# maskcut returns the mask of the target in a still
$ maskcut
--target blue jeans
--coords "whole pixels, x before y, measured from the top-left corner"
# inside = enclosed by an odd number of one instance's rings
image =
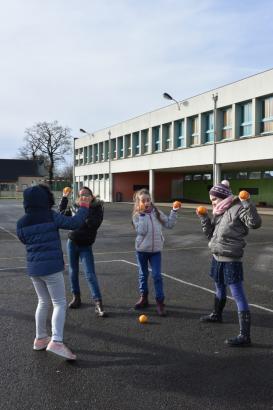
[[[141,295],[148,295],[148,286],[149,266],[148,268],[149,262],[151,267],[154,284],[156,300],[163,303],[164,299],[163,282],[161,271],[161,252],[151,253],[153,252],[138,252],[137,250],[136,255],[139,271],[139,290]]]
[[[72,293],[76,294],[80,294],[79,277],[79,259],[82,262],[83,268],[93,299],[97,300],[101,300],[101,295],[100,290],[95,271],[94,260],[93,254],[91,246],[78,246],[69,239],[68,238],[67,245],[67,250],[69,266],[69,275]]]
[[[238,311],[245,311],[249,310],[249,307],[246,296],[244,291],[243,282],[237,282],[229,285],[232,297],[233,297],[236,303]],[[226,285],[222,283],[223,284],[216,283],[215,281],[216,292],[216,296],[220,299],[224,299],[226,296]]]

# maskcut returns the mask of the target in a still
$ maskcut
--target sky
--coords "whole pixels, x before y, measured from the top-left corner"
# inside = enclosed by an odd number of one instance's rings
[[[18,158],[18,149],[23,146],[25,129],[43,121],[58,121],[60,125],[71,128],[72,137],[81,137],[79,129],[83,128],[90,133],[170,104],[162,98],[163,92],[167,92],[177,99],[182,100],[209,90],[269,69],[273,67],[273,0],[241,0],[29,0],[2,0],[0,18],[0,158]]]

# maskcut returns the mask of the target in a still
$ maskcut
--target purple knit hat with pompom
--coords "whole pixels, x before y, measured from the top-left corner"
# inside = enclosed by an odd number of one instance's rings
[[[215,185],[210,189],[209,194],[210,195],[215,197],[218,198],[224,199],[232,195],[232,191],[231,193],[229,182],[226,180],[224,180],[220,183]]]

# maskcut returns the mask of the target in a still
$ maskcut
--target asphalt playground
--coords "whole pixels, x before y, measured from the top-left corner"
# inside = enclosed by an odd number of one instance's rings
[[[65,330],[65,341],[77,355],[77,362],[71,363],[49,354],[31,350],[35,332],[34,316],[37,300],[31,281],[26,274],[25,249],[16,236],[16,222],[23,213],[22,203],[14,200],[0,200],[0,211],[0,410],[15,410],[89,409],[96,410],[207,410],[273,409],[273,215],[262,215],[263,227],[250,233],[244,259],[245,286],[252,313],[252,336],[253,346],[249,348],[229,348],[224,343],[225,338],[239,333],[235,302],[229,298],[224,316],[224,323],[211,325],[200,323],[198,318],[211,310],[213,298],[213,284],[208,276],[210,257],[206,239],[201,230],[199,221],[193,208],[188,207],[180,211],[177,226],[172,230],[164,230],[165,248],[163,252],[163,270],[168,316],[163,318],[156,316],[152,282],[150,282],[150,298],[152,305],[147,311],[149,322],[142,326],[138,321],[139,313],[132,308],[138,297],[137,284],[137,272],[134,247],[135,234],[131,224],[131,204],[105,204],[105,217],[93,249],[96,262],[96,269],[102,292],[104,304],[109,316],[103,319],[95,317],[92,301],[83,274],[81,280],[83,307],[77,310],[68,309]],[[67,232],[61,231],[65,261]],[[66,271],[65,276],[68,301],[71,295]],[[160,207],[166,213],[169,207]]]

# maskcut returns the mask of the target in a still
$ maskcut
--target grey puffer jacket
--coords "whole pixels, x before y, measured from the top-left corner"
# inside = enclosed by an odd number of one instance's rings
[[[222,215],[214,216],[210,219],[208,215],[202,216],[200,218],[203,231],[209,240],[209,247],[216,259],[226,261],[238,260],[243,256],[244,248],[246,245],[244,238],[249,232],[249,228],[256,229],[260,227],[262,222],[254,204],[249,201],[240,201],[239,197],[235,197],[229,209],[226,210]]]
[[[172,210],[167,217],[163,212],[159,211],[160,217],[162,223],[159,221],[156,215],[156,211],[153,209],[151,213],[139,214],[135,214],[133,218],[133,223],[136,230],[137,235],[135,243],[136,250],[140,252],[158,252],[162,250],[164,242],[164,238],[162,234],[162,226],[169,229],[173,228],[176,223],[177,219],[177,212]]]

